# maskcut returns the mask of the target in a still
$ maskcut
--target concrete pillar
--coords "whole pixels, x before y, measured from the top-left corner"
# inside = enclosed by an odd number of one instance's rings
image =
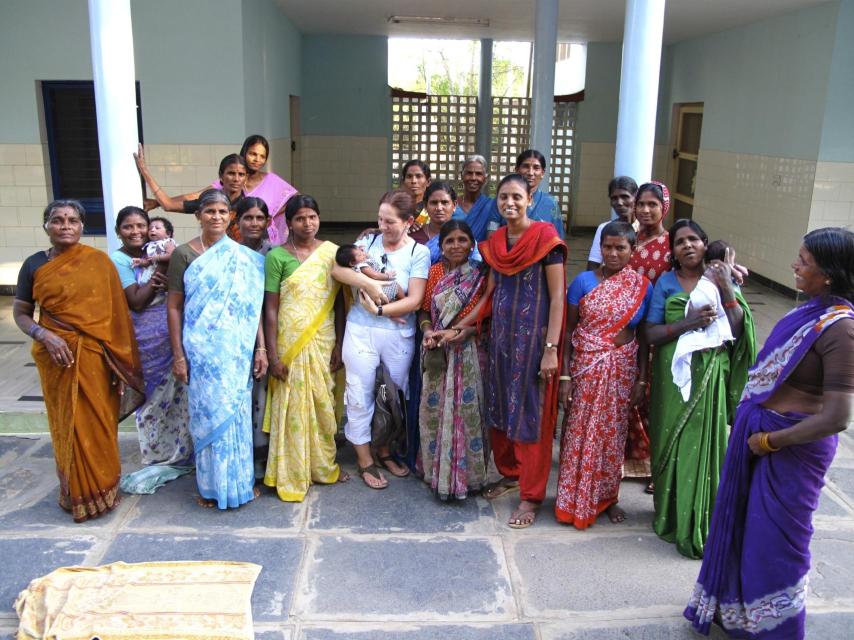
[[[557,40],[558,0],[537,0],[536,4],[533,76],[531,118],[531,148],[538,150],[546,157],[549,168],[552,137],[555,75],[555,63]],[[548,191],[548,173],[540,189],[544,191]]]
[[[481,62],[476,120],[476,151],[486,159],[487,163],[491,163],[492,109],[492,78],[493,42],[492,38],[485,38],[481,40],[480,58]]]
[[[614,174],[631,176],[640,184],[650,180],[655,140],[656,115],[659,81],[665,0],[627,0],[623,43],[615,165]]]
[[[132,155],[137,149],[138,140],[133,39],[130,0],[88,0],[93,74],[96,105],[99,145],[108,250],[112,252],[122,246],[114,231],[116,214],[125,205],[142,205],[141,183]]]

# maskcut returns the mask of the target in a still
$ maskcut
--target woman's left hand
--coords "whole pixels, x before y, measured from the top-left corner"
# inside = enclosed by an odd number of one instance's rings
[[[732,290],[732,266],[724,261],[714,260],[709,263],[712,274],[712,280],[721,292]]]
[[[751,435],[748,439],[748,445],[754,455],[758,456],[762,456],[767,455],[768,451],[761,447],[760,443],[761,439],[761,432],[758,432]]]
[[[253,368],[253,376],[256,380],[261,378],[266,374],[268,367],[267,351],[256,350],[254,355]]]
[[[557,351],[554,349],[546,349],[541,359],[539,374],[542,379],[547,382],[558,372],[558,362]]]
[[[646,384],[639,380],[633,384],[630,396],[630,407],[637,407],[642,404],[646,396]]]
[[[461,327],[452,329],[452,335],[446,339],[446,342],[451,343],[461,343],[473,335],[474,335],[475,331],[474,327]]]
[[[336,343],[333,348],[330,360],[330,370],[333,374],[343,367],[342,350],[341,345]]]

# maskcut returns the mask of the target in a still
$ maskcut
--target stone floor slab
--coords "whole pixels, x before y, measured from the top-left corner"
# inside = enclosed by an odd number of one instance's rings
[[[298,640],[469,640],[533,640],[537,637],[533,624],[479,625],[411,625],[387,624],[378,627],[350,626],[343,624],[333,628],[327,627],[303,628]]]
[[[832,601],[841,598],[851,598],[852,588],[854,584],[854,531],[829,531],[819,530],[814,537],[810,547],[812,558],[810,576],[810,598],[816,598]]]
[[[39,440],[38,438],[27,438],[12,436],[0,436],[0,465],[5,465],[35,446]],[[2,421],[2,415],[0,415],[0,421]]]
[[[838,499],[834,499],[829,489],[826,486],[822,491],[820,496],[819,505],[815,513],[817,516],[838,517],[850,517],[854,516],[854,512],[839,503]]]
[[[566,541],[538,540],[534,537],[513,540],[511,558],[525,588],[522,594],[525,615],[531,617],[566,617],[574,611],[608,611],[625,608],[644,608],[660,606],[678,607],[686,602],[700,569],[700,563],[681,557],[673,546],[650,534],[593,537],[587,533],[570,530]],[[655,585],[654,589],[640,585]]]
[[[0,611],[12,613],[14,602],[21,590],[25,589],[32,580],[45,575],[60,567],[84,564],[88,555],[95,543],[95,538],[80,536],[74,539],[18,538],[0,538],[0,607]]]
[[[540,640],[696,640],[703,637],[693,632],[687,620],[678,620],[654,621],[645,620],[634,623],[615,623],[607,625],[576,623],[569,625],[561,623],[540,625]],[[724,640],[727,636],[719,629],[713,628],[708,637],[712,640]]]
[[[487,502],[481,498],[472,497],[462,501],[443,502],[435,498],[424,483],[412,476],[402,479],[390,477],[388,489],[378,491],[368,488],[358,477],[354,469],[347,469],[352,477],[349,482],[342,484],[312,487],[308,506],[309,512],[307,525],[310,530],[355,533],[414,533],[493,534],[492,512]]]
[[[238,509],[220,510],[216,508],[202,508],[196,502],[198,495],[195,474],[190,474],[167,484],[152,495],[142,496],[132,515],[128,527],[136,530],[169,529],[179,528],[199,531],[222,530],[270,530],[290,533],[300,528],[303,520],[304,504],[282,502],[270,490],[263,490],[259,497]]]
[[[809,600],[807,606],[806,631],[806,637],[827,640],[836,639],[851,638],[854,633],[854,612],[816,613],[811,613],[809,609]]]
[[[467,621],[500,621],[515,615],[515,607],[499,541],[482,538],[458,539],[433,537],[426,539],[387,537],[368,539],[357,537],[324,537],[312,542],[304,567],[305,578],[297,597],[295,611],[307,622],[314,619],[436,621],[463,619]]]
[[[850,504],[854,506],[854,468],[844,467],[836,465],[830,468],[827,475],[829,480],[833,482],[838,491],[841,492]]]
[[[260,564],[263,568],[256,582],[252,597],[253,619],[260,622],[285,620],[289,612],[304,543],[296,538],[247,538],[224,535],[192,535],[184,536],[121,534],[108,548],[101,563],[105,564],[113,562],[176,561],[211,560],[248,562]]]

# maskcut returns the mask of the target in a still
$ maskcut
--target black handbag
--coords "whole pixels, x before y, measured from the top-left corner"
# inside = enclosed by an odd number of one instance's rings
[[[381,362],[376,371],[375,396],[375,408],[371,424],[371,450],[376,458],[379,450],[387,448],[390,453],[403,457],[407,454],[408,446],[406,410],[406,400],[404,394],[393,381],[386,367]]]

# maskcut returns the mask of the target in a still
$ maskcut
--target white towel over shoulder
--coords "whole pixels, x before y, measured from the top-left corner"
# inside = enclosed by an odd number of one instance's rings
[[[671,366],[671,372],[674,384],[679,388],[684,401],[687,402],[691,394],[692,375],[691,371],[692,355],[695,351],[718,347],[734,338],[722,304],[718,288],[711,280],[703,275],[689,297],[689,302],[686,306],[686,316],[690,307],[696,308],[709,305],[716,309],[717,315],[715,321],[703,329],[699,329],[682,334],[678,339]]]

